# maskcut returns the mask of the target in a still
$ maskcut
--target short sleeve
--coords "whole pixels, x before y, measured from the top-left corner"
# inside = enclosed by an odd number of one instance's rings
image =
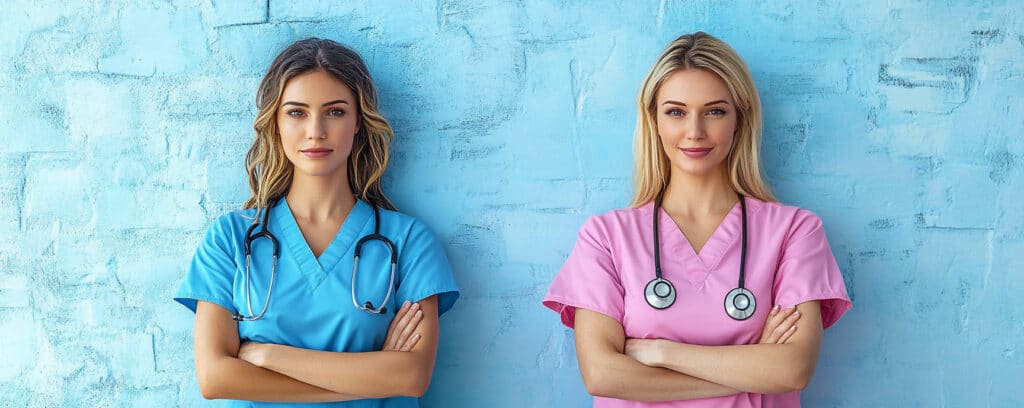
[[[624,315],[624,291],[612,258],[607,232],[598,217],[591,217],[580,229],[576,244],[565,263],[553,281],[543,301],[544,305],[559,314],[564,325],[574,329],[576,308],[582,308],[606,315],[622,323]]]
[[[414,221],[402,248],[400,248],[398,271],[399,279],[396,295],[396,302],[400,304],[406,301],[415,302],[434,295],[438,295],[438,307],[439,315],[445,313],[453,307],[459,296],[459,292],[449,263],[442,246],[427,226],[419,221]]]
[[[187,275],[175,295],[174,300],[195,312],[199,300],[216,304],[230,311],[235,311],[232,300],[232,290],[234,273],[237,267],[232,255],[231,232],[228,216],[222,216],[211,225],[196,251]]]
[[[787,307],[810,301],[820,301],[823,328],[827,328],[834,324],[851,306],[843,278],[829,245],[820,218],[810,212],[800,211],[793,228],[793,232],[784,247],[773,288],[773,293],[777,304]]]

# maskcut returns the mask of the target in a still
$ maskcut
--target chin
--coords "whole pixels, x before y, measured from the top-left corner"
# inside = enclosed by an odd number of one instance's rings
[[[344,167],[340,166],[336,167],[316,166],[296,166],[295,170],[296,172],[305,176],[316,177],[325,177],[338,175],[340,171],[344,171]]]
[[[672,164],[681,173],[696,176],[707,176],[723,169],[724,162],[720,162],[713,164],[709,162],[701,163],[696,163],[692,162],[674,163]]]

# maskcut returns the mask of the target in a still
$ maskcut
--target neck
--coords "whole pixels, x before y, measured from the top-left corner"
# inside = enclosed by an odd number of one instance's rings
[[[680,172],[673,168],[669,184],[666,189],[661,207],[671,215],[697,218],[720,214],[731,210],[738,201],[737,193],[730,185],[726,171],[717,171],[704,175],[697,175]]]
[[[344,219],[354,206],[356,201],[348,182],[346,171],[339,177],[322,177],[301,175],[296,173],[293,177],[286,199],[294,217],[298,220],[317,222]]]

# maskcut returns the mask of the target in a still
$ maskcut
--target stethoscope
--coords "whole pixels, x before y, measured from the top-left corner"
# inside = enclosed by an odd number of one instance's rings
[[[756,304],[754,294],[744,287],[747,237],[747,215],[744,197],[738,193],[742,216],[741,257],[739,272],[738,286],[726,294],[724,304],[727,314],[735,320],[745,320],[753,314],[756,308]],[[656,198],[653,211],[654,258],[656,278],[650,281],[645,288],[645,299],[650,306],[656,309],[665,309],[671,306],[676,298],[676,291],[672,283],[664,278],[661,271],[659,233],[659,212],[665,191],[661,191]]]
[[[397,263],[397,255],[394,244],[387,238],[380,234],[380,220],[379,209],[373,205],[375,233],[361,237],[355,246],[351,287],[352,300],[355,307],[360,310],[375,314],[387,314],[386,304],[394,287],[394,281]],[[262,319],[268,308],[276,275],[276,267],[280,249],[277,238],[267,229],[269,223],[270,205],[263,210],[263,218],[261,223],[258,213],[252,225],[247,229],[244,240],[246,303],[250,315],[233,314],[234,321],[256,321]],[[361,249],[364,244],[375,239],[385,244],[389,250],[391,266],[388,288],[383,301],[375,308],[372,302],[367,301],[360,305],[356,299],[356,290],[355,286]],[[252,243],[260,238],[266,238],[271,242],[273,251],[271,274],[264,306],[258,315],[254,314],[251,302],[251,288],[250,284]],[[255,230],[260,225],[260,231]]]

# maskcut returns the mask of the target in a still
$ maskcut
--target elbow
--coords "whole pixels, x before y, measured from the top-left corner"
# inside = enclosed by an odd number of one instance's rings
[[[217,377],[210,372],[211,370],[208,369],[204,370],[197,370],[197,380],[201,396],[207,400],[219,399],[223,398],[223,388],[217,379]]]
[[[404,396],[410,397],[419,398],[423,397],[429,388],[429,379],[423,381],[419,381],[409,384],[406,388],[401,394]]]
[[[802,391],[807,388],[813,375],[814,369],[814,365],[807,366],[795,367],[795,369],[785,375],[779,376],[780,383],[778,383],[776,393],[784,393],[796,391]]]
[[[813,368],[809,369],[802,370],[791,377],[788,385],[792,391],[802,391],[807,388],[810,382],[811,378],[813,374]]]
[[[205,364],[197,364],[196,369],[197,382],[199,387],[201,396],[208,400],[229,398],[227,387],[223,379],[224,376],[219,368],[218,361],[210,361]]]
[[[615,393],[613,389],[613,383],[607,374],[601,370],[581,367],[581,376],[588,394],[596,397],[615,398]]]
[[[209,385],[205,385],[201,382],[199,386],[201,395],[204,399],[209,400],[221,399],[222,397],[220,393],[216,388]]]
[[[420,368],[407,371],[404,381],[401,381],[402,386],[399,391],[399,395],[409,397],[421,398],[425,395],[429,388],[431,382],[432,372],[432,367],[427,368]]]

